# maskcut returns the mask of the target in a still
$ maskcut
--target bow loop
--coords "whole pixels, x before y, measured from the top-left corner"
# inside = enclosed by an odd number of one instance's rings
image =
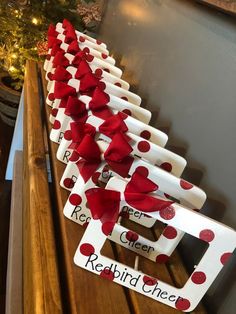
[[[92,71],[90,67],[86,61],[82,59],[81,60],[79,64],[78,64],[76,73],[75,74],[75,78],[78,79],[79,79],[85,75],[85,74],[93,72]]]
[[[54,97],[60,99],[71,96],[75,96],[77,93],[76,94],[76,89],[63,82],[57,82],[56,80],[54,88]]]
[[[64,54],[64,51],[60,48],[60,44],[54,44],[51,49],[50,55],[55,57],[58,51],[59,52],[63,52]]]
[[[86,60],[86,53],[83,51],[81,51],[77,53],[72,61],[72,65],[77,66],[79,65],[82,60]]]
[[[110,223],[110,233],[114,226],[117,221],[119,215],[120,205],[120,200],[125,200],[128,205],[142,212],[147,213],[159,211],[168,208],[174,202],[158,197],[153,197],[147,193],[133,192],[127,192],[127,187],[125,190],[124,195],[117,191],[112,190],[108,190],[101,188],[90,188],[85,193],[88,203],[89,208],[91,212],[93,219],[99,219],[103,223]],[[135,172],[130,180],[134,180],[138,179]],[[145,181],[147,178],[144,178]]]
[[[65,43],[69,44],[73,41],[77,40],[77,38],[74,27],[72,25],[68,25],[66,28],[65,35]]]
[[[128,129],[122,118],[117,114],[110,117],[103,122],[104,123],[100,125],[99,129],[101,133],[111,138],[117,133],[119,132],[124,133],[128,131]]]
[[[69,45],[67,51],[69,53],[74,55],[80,51],[80,50],[77,40],[73,40]]]
[[[72,140],[73,148],[76,149],[83,139],[85,135],[89,135],[93,137],[94,137],[96,133],[96,129],[91,125],[86,123],[77,122],[77,121],[75,122],[71,122],[70,125],[72,136]]]
[[[132,148],[127,141],[125,136],[121,133],[118,133],[114,135],[110,144],[109,145],[109,146],[104,154],[104,158],[113,162],[120,162],[131,153],[133,149]]]
[[[82,116],[87,113],[86,106],[81,100],[80,100],[76,97],[69,96],[66,107],[65,112],[66,115],[73,117],[78,117]]]
[[[109,95],[103,91],[101,91],[98,87],[94,90],[93,95],[91,100],[89,103],[89,109],[94,113],[92,114],[102,119],[106,119],[112,116],[113,114],[112,112],[107,105],[109,103],[110,99]]]
[[[58,33],[56,30],[56,27],[52,24],[50,24],[48,28],[47,34],[48,38],[49,36],[56,37],[57,37]]]
[[[91,94],[93,92],[97,85],[98,85],[99,81],[91,72],[87,73],[81,78],[80,82],[80,86],[79,88],[80,92],[88,94]]]
[[[55,45],[59,45],[63,42],[62,41],[53,36],[48,36],[48,48],[51,48]]]
[[[59,65],[56,68],[56,69],[53,75],[52,76],[52,80],[59,81],[66,81],[66,82],[70,80],[72,77],[72,76],[63,66]]]
[[[99,188],[92,188],[88,190],[85,193],[93,219],[100,219],[103,223],[108,222],[114,222],[114,224],[117,220],[119,208],[120,198],[120,193],[116,191],[103,189]]]
[[[130,180],[126,186],[125,192],[132,193],[132,192],[147,193],[153,192],[157,190],[158,188],[158,186],[152,181],[143,175],[136,171],[135,171],[132,176]]]
[[[101,153],[98,145],[94,139],[90,134],[86,134],[83,138],[76,150],[82,158],[89,162],[95,162],[100,163],[101,161],[101,156],[100,158]]]
[[[64,67],[70,66],[68,65],[70,64],[68,59],[66,58],[64,54],[66,54],[62,51],[58,51],[55,56],[53,60],[53,67],[55,68],[59,65],[63,66]]]

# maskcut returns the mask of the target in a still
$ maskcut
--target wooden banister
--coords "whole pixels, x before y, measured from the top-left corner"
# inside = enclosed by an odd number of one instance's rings
[[[26,70],[24,88],[25,97],[24,102],[24,140],[23,181],[23,291],[24,313],[37,314],[45,313],[54,314],[63,312],[60,289],[59,271],[56,256],[55,239],[52,216],[49,190],[46,167],[40,104],[38,82],[37,66],[35,62],[28,61],[26,65]]]

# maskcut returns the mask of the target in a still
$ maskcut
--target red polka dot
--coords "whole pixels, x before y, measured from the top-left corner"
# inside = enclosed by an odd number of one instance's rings
[[[99,40],[96,40],[96,42],[99,46],[100,45],[103,43]]]
[[[124,96],[120,97],[120,98],[126,101],[128,101],[128,98],[125,96]]]
[[[119,87],[121,87],[122,86],[120,82],[116,82],[115,85]]]
[[[100,172],[95,172],[92,176],[92,180],[94,183],[95,184],[99,183],[98,182],[98,180],[101,174]]]
[[[82,36],[80,36],[79,39],[80,42],[85,42],[85,38]]]
[[[173,171],[172,170],[172,166],[169,162],[165,162],[161,164],[160,167],[166,171],[169,172]]]
[[[225,265],[229,259],[232,255],[232,253],[231,252],[227,252],[225,253],[221,256],[220,260],[223,265]]]
[[[142,175],[146,177],[148,177],[149,173],[149,171],[146,167],[142,166],[138,166],[140,167],[137,167],[135,171]]]
[[[90,243],[85,243],[80,246],[80,250],[81,254],[86,255],[84,256],[89,256],[95,252],[95,250],[93,246],[94,245],[88,244]]]
[[[100,89],[100,90],[104,91],[106,88],[106,84],[104,82],[100,81],[98,84],[98,86]]]
[[[65,178],[67,179],[64,179],[63,183],[66,188],[70,189],[74,187],[75,182],[70,178]]]
[[[172,239],[176,238],[177,234],[177,230],[173,227],[172,226],[168,226],[164,229],[163,233],[163,237],[164,236],[168,239]]]
[[[139,237],[138,234],[132,231],[128,231],[126,234],[126,239],[129,241],[133,242],[137,241]]]
[[[191,183],[190,183],[182,179],[180,181],[180,185],[183,189],[188,190],[194,187],[193,186]]]
[[[90,49],[87,47],[86,47],[82,50],[86,53],[90,53]]]
[[[95,74],[97,77],[101,77],[103,73],[102,69],[99,68],[95,70]]]
[[[55,120],[52,128],[56,130],[61,128],[61,124],[60,121],[56,120]]]
[[[50,93],[48,96],[48,98],[50,101],[54,101],[55,100],[54,93]]]
[[[214,239],[215,235],[214,232],[208,229],[204,229],[206,230],[202,230],[199,235],[199,238],[204,241],[209,242],[210,242]]]
[[[53,80],[53,73],[49,72],[47,75],[47,76],[49,80]]]
[[[143,278],[143,281],[146,285],[151,286],[156,284],[157,283],[157,279],[155,279],[151,277],[145,275]]]
[[[51,56],[49,53],[46,57],[46,60],[50,60]]]
[[[169,258],[170,257],[164,254],[161,254],[156,257],[156,262],[159,263],[166,263],[168,260]]]
[[[145,130],[141,132],[140,135],[141,137],[147,139],[145,140],[149,140],[151,136],[151,133],[147,130]]]
[[[122,112],[130,116],[132,116],[132,114],[130,110],[128,109],[124,109]]]
[[[160,215],[163,219],[167,220],[171,220],[175,215],[175,209],[171,206],[169,206],[165,208],[160,210]]]
[[[71,155],[69,159],[70,161],[75,162],[80,158],[80,155],[74,150]]]
[[[101,277],[112,281],[114,280],[114,273],[109,269],[104,269],[100,274]]]
[[[176,302],[175,305],[178,310],[183,310],[181,311],[187,310],[190,306],[191,305],[189,300],[183,298],[179,298]]]
[[[137,147],[140,152],[144,152],[144,153],[149,151],[150,149],[150,144],[148,142],[144,141],[140,141],[137,146]]]
[[[67,141],[71,141],[72,139],[72,134],[71,130],[66,130],[65,134],[64,132],[64,137]]]
[[[102,224],[102,232],[107,236],[111,233],[114,227],[114,224],[116,223],[112,222],[106,222]]]
[[[197,271],[193,273],[191,277],[192,282],[196,284],[203,284],[206,280],[206,276],[204,272]]]
[[[86,55],[86,59],[88,62],[92,62],[94,58],[95,57],[90,54],[88,54]]]
[[[69,197],[69,201],[72,205],[76,206],[81,204],[82,200],[81,196],[77,194],[71,194]]]
[[[57,108],[53,108],[51,111],[51,115],[54,117],[56,117],[58,112],[58,109]]]
[[[108,57],[108,55],[104,53],[101,54],[101,55],[103,59],[107,59]]]

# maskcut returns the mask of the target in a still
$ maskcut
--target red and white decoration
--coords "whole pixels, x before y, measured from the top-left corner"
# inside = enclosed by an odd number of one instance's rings
[[[115,59],[111,56],[105,44],[75,30],[69,21],[65,20],[55,26],[51,25],[48,30],[48,51],[44,65],[46,73],[48,95],[46,102],[51,108],[50,120],[52,124],[50,139],[58,144],[57,159],[66,165],[60,183],[62,187],[70,191],[70,195],[64,207],[64,215],[73,222],[87,227],[74,257],[75,264],[102,277],[106,278],[179,310],[189,312],[195,308],[222,268],[236,247],[236,231],[199,213],[206,199],[206,193],[199,188],[181,178],[187,162],[184,158],[165,148],[168,138],[166,134],[148,124],[152,115],[150,111],[141,107],[141,97],[129,91],[130,85],[121,78],[122,72],[115,64]],[[165,263],[186,233],[206,242],[209,246],[183,288],[178,289],[158,279],[115,261],[101,255],[101,250],[107,238],[156,263]],[[166,225],[157,241],[152,241],[120,224],[123,218],[129,219],[148,228],[152,228],[157,220]]]

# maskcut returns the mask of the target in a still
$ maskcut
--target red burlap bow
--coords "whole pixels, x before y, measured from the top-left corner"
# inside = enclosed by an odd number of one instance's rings
[[[101,188],[92,188],[86,191],[85,193],[88,203],[93,219],[98,219],[102,222],[103,226],[102,230],[108,230],[107,235],[111,232],[117,220],[119,215],[120,205],[121,200],[125,200],[128,205],[134,208],[146,213],[158,211],[162,210],[170,206],[174,202],[167,200],[162,199],[154,197],[149,194],[157,189],[157,185],[147,178],[143,176],[139,173],[135,172],[127,185],[123,194],[117,191],[112,190],[108,190]],[[104,224],[110,227],[107,229]]]
[[[113,136],[112,140],[104,154],[104,159],[111,169],[121,176],[126,178],[133,162],[133,157],[128,155],[132,152],[132,148],[127,141],[126,137],[122,133],[118,133]],[[99,166],[102,160],[101,157],[101,153],[99,147],[97,143],[91,135],[85,135],[76,150],[80,158],[76,163],[79,169],[80,173],[86,183]]]

